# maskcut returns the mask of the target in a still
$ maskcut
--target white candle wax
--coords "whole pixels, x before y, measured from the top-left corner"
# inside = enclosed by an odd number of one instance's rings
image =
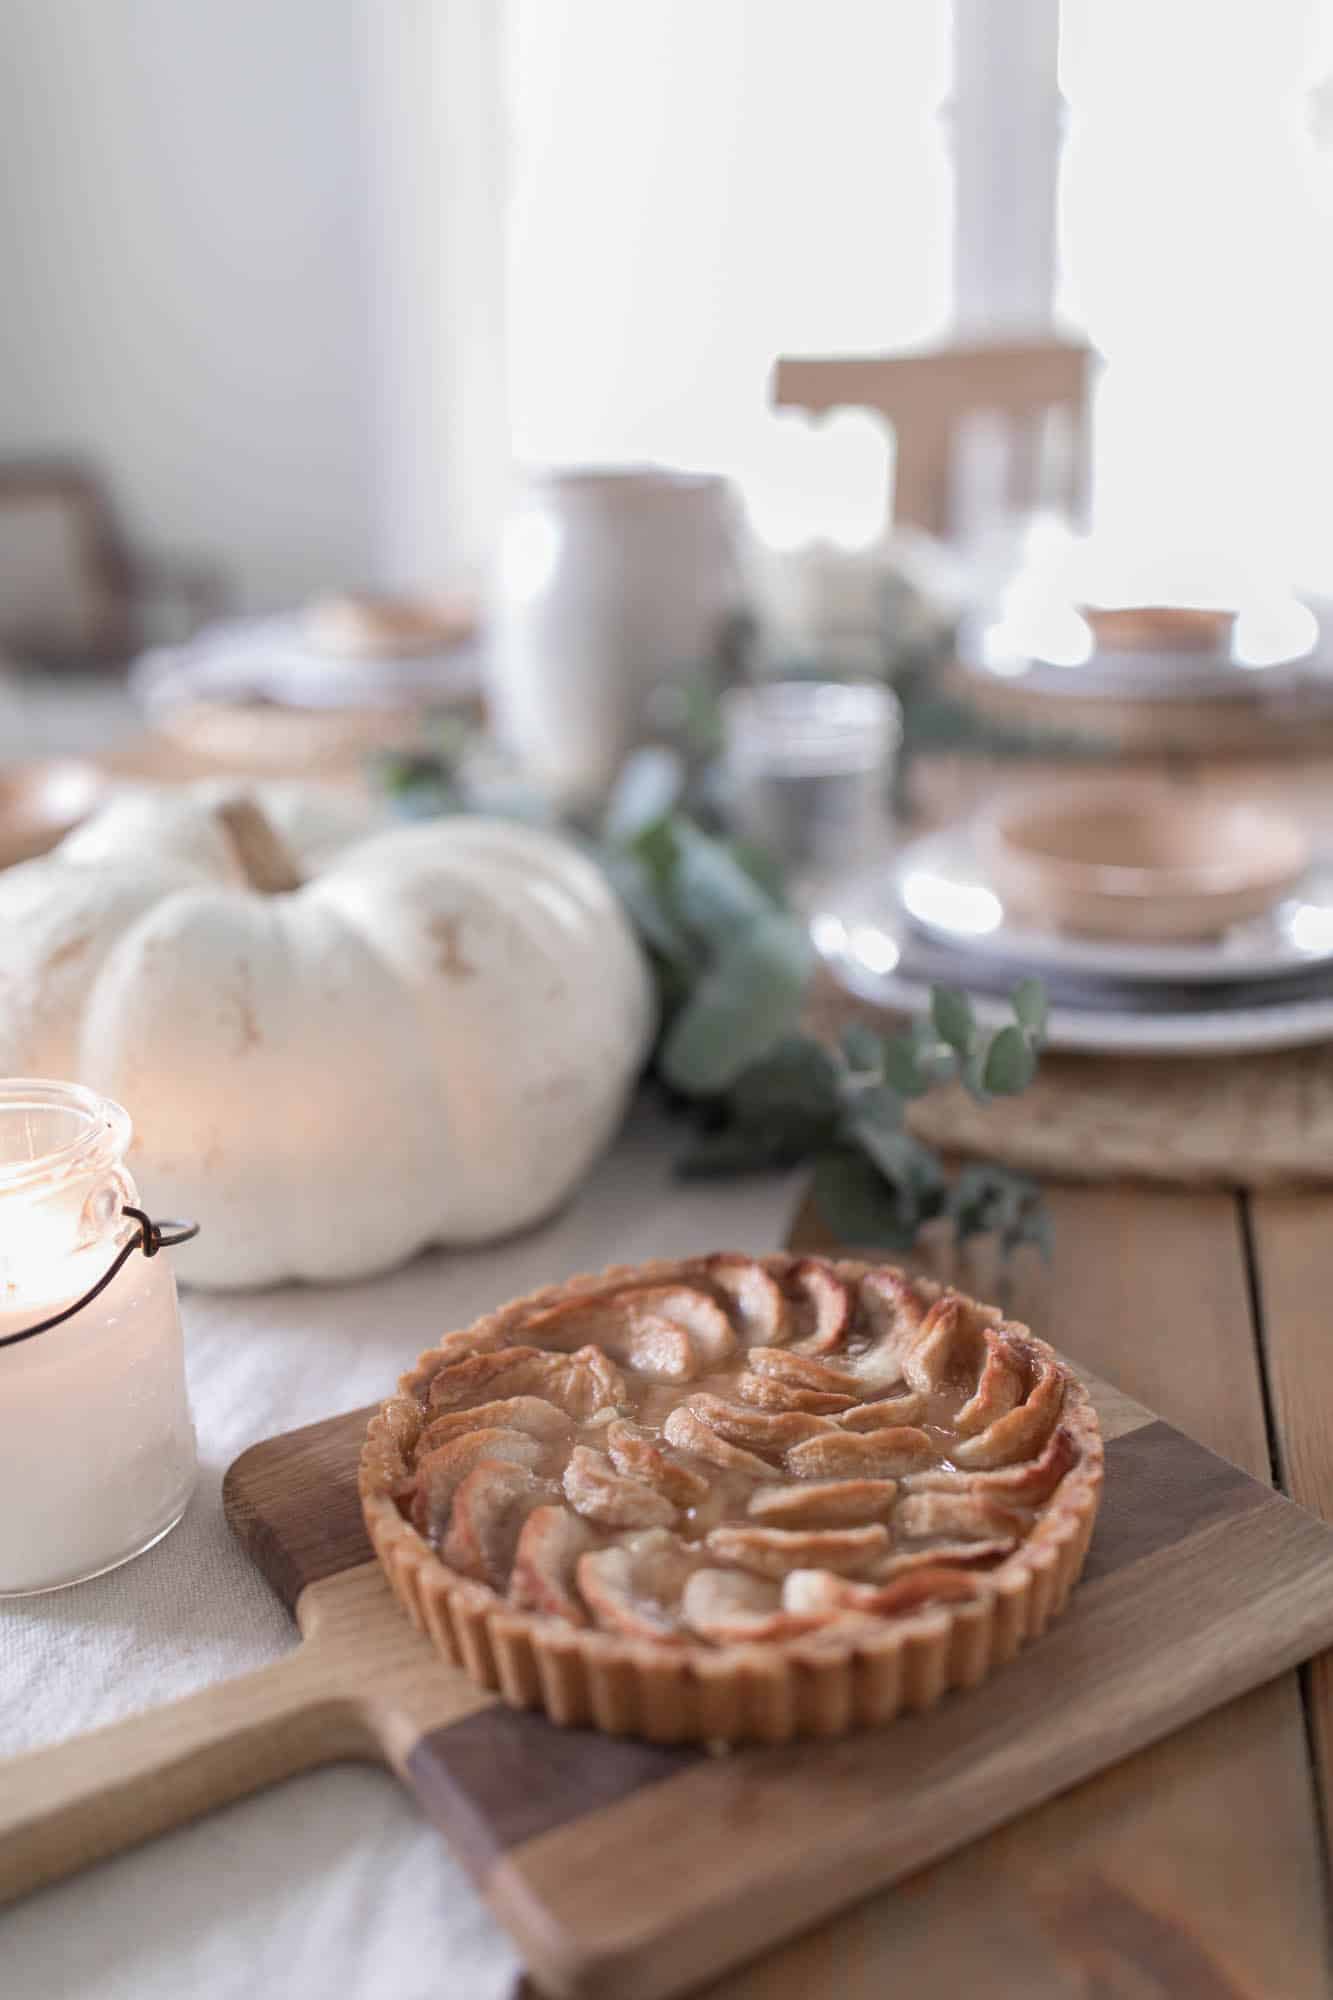
[[[105,1291],[63,1324],[0,1351],[0,1595],[53,1588],[97,1574],[152,1546],[181,1516],[194,1484],[195,1446],[185,1387],[182,1339],[173,1273],[165,1253],[149,1259],[136,1249]],[[0,1085],[0,1340],[56,1313],[97,1282],[127,1238],[122,1206],[136,1196],[118,1163],[129,1129],[122,1116],[99,1130],[94,1111],[86,1144],[52,1148],[50,1169],[37,1145],[15,1166],[13,1093],[57,1087]],[[42,1146],[53,1137],[48,1105],[34,1129]]]

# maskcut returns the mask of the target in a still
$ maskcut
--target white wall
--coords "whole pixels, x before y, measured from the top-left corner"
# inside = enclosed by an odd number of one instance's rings
[[[132,531],[146,544],[189,548],[221,558],[250,604],[274,602],[373,573],[376,477],[365,100],[367,12],[376,0],[0,0],[0,453],[73,449],[89,454],[108,474]]]

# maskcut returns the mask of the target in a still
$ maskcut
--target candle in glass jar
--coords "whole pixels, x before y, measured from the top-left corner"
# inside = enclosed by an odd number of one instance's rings
[[[144,1551],[180,1520],[195,1479],[195,1442],[186,1395],[182,1335],[170,1259],[134,1253],[100,1295],[57,1327],[0,1350],[0,1596],[49,1589],[96,1575]],[[124,1110],[77,1086],[43,1082],[0,1082],[0,1341],[58,1313],[96,1283],[139,1226],[123,1212],[139,1199],[123,1163],[131,1128]]]

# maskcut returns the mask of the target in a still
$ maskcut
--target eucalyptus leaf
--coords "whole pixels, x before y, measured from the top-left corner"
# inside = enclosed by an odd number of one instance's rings
[[[918,1097],[930,1089],[932,1080],[928,1060],[912,1035],[906,1034],[890,1037],[884,1041],[882,1054],[884,1082],[903,1097]]]
[[[802,924],[770,911],[736,936],[701,979],[667,1031],[658,1062],[664,1080],[687,1095],[704,1096],[724,1092],[796,1026],[812,964],[812,948]]]
[[[991,1163],[966,1164],[959,1172],[946,1201],[959,1242],[983,1234],[996,1234],[1005,1253],[1029,1241],[1050,1255],[1050,1224],[1037,1183],[1026,1176]]]
[[[769,857],[721,839],[678,811],[685,796],[705,812],[707,772],[694,769],[687,754],[649,750],[630,760],[598,830],[565,822],[564,831],[607,873],[639,935],[658,985],[661,1024],[651,1067],[663,1091],[702,1121],[677,1170],[690,1176],[729,1175],[812,1161],[816,1199],[841,1240],[894,1251],[910,1248],[923,1221],[948,1212],[960,1237],[993,1232],[1004,1250],[1049,1240],[1049,1219],[1034,1183],[996,1167],[965,1166],[951,1187],[937,1158],[903,1126],[905,1103],[957,1075],[980,1099],[1021,1090],[1032,1078],[1045,1023],[1045,998],[1038,981],[1024,981],[1013,993],[1014,1022],[991,1037],[981,1035],[965,994],[933,988],[929,1013],[887,1039],[860,1022],[844,1028],[835,1051],[801,1032],[799,1023],[814,955],[804,924],[785,910],[780,878]],[[444,736],[428,758],[378,760],[373,775],[401,812],[424,815],[483,810],[482,794],[463,772],[478,738]],[[538,798],[538,819],[553,820],[554,808]],[[727,800],[719,790],[713,801],[723,821]]]
[[[624,902],[633,922],[651,949],[682,977],[690,977],[697,967],[697,958],[688,938],[660,897],[650,869],[637,853],[630,851],[612,851],[602,857],[602,862],[614,888]]]
[[[700,939],[722,950],[733,945],[738,933],[761,923],[774,913],[774,901],[727,846],[686,821],[677,827],[675,860],[670,889],[676,910],[683,924]]]
[[[1043,984],[1039,979],[1031,978],[1022,981],[1013,991],[1012,1004],[1017,1023],[1031,1036],[1039,1039],[1045,1032],[1047,1017],[1047,999]]]
[[[808,1155],[810,1148],[807,1140],[790,1131],[766,1127],[728,1126],[723,1129],[698,1133],[675,1162],[675,1172],[682,1179],[726,1178],[792,1166]]]
[[[1037,1058],[1021,1027],[1011,1024],[1000,1029],[991,1042],[986,1058],[983,1076],[984,1088],[993,1095],[1010,1095],[1019,1093],[1030,1084],[1036,1072]]]
[[[679,754],[663,746],[651,745],[632,753],[620,770],[603,814],[602,837],[613,844],[624,844],[648,826],[661,821],[678,806],[685,787],[685,766]]]
[[[841,1243],[851,1247],[880,1248],[898,1251],[910,1249],[916,1237],[916,1218],[905,1210],[899,1197],[864,1156],[848,1149],[825,1153],[816,1163],[812,1186],[813,1197],[826,1224]]]
[[[863,1022],[852,1022],[843,1029],[840,1039],[840,1047],[846,1067],[853,1075],[872,1074],[877,1075],[881,1072],[883,1061],[883,1044],[880,1035]]]
[[[954,989],[937,985],[931,987],[931,1021],[938,1038],[964,1059],[976,1041],[977,1029],[971,1002],[965,994]]]
[[[861,1091],[849,1102],[846,1121],[849,1130],[859,1133],[863,1131],[871,1134],[900,1135],[903,1125],[904,1101],[900,1093],[885,1084],[879,1084]]]
[[[883,1087],[864,1094],[845,1123],[848,1135],[896,1190],[902,1211],[917,1220],[940,1209],[947,1181],[937,1156],[902,1126],[902,1102],[895,1093]]]
[[[779,1042],[767,1055],[742,1073],[730,1093],[729,1106],[736,1119],[753,1124],[778,1117],[804,1120],[807,1124],[821,1120],[833,1121],[840,1108],[837,1070],[832,1056],[823,1045],[807,1036],[791,1035]]]

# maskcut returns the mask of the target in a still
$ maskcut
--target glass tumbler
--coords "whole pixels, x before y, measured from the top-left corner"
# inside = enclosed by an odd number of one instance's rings
[[[782,867],[795,900],[808,902],[834,879],[870,863],[892,847],[891,787],[901,735],[901,707],[892,692],[876,681],[772,680],[733,690],[725,700],[724,801],[736,832],[771,854]]]

